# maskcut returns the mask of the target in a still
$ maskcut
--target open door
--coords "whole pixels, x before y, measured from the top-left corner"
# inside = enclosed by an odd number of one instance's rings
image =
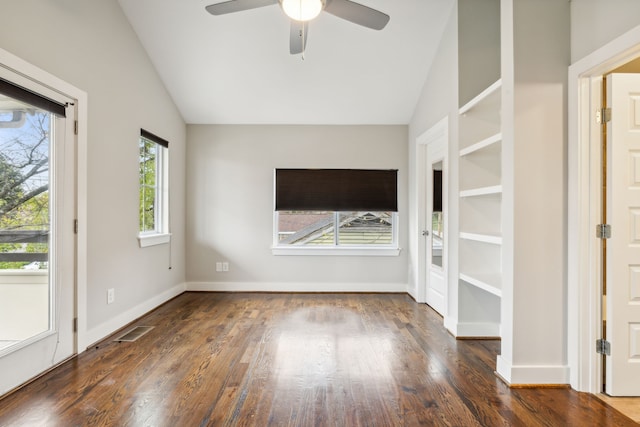
[[[425,232],[426,240],[426,303],[440,314],[445,316],[446,300],[446,239],[445,230],[446,212],[445,208],[446,192],[444,177],[446,164],[445,158],[446,152],[446,142],[443,138],[427,144],[426,179],[425,189],[426,193],[426,216],[425,220],[426,228]]]
[[[606,128],[606,218],[611,227],[610,237],[606,241],[605,269],[606,299],[606,317],[605,335],[609,344],[605,364],[605,392],[612,396],[640,396],[640,74],[611,74],[606,77],[606,100],[611,112],[611,119]]]

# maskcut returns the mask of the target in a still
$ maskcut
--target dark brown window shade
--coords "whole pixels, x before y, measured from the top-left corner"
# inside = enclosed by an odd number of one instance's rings
[[[47,111],[61,117],[65,117],[66,113],[65,111],[66,105],[55,101],[12,83],[3,79],[0,79],[0,93],[22,102]]]
[[[275,208],[279,211],[299,210],[304,211],[322,211],[326,210],[335,211],[397,211],[397,170],[334,169],[275,169],[275,185],[276,197]]]
[[[143,129],[141,129],[141,136],[144,138],[154,142],[168,149],[169,143],[168,141],[153,134]]]

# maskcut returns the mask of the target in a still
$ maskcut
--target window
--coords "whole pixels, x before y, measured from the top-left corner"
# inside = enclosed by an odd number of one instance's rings
[[[142,129],[139,141],[139,241],[141,247],[169,242],[168,219],[168,142]]]
[[[397,255],[399,251],[397,241],[397,170],[327,169],[276,169],[275,174],[275,201],[273,253],[277,255],[315,255],[319,254],[374,255]]]

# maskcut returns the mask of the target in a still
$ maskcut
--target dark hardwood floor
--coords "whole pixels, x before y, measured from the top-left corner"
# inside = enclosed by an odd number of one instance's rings
[[[567,389],[510,389],[493,374],[500,342],[485,340],[457,341],[443,329],[441,318],[427,306],[418,304],[406,295],[198,293],[185,293],[140,319],[136,324],[156,327],[134,343],[104,342],[0,401],[0,426],[417,426],[630,426],[636,424],[594,396]]]

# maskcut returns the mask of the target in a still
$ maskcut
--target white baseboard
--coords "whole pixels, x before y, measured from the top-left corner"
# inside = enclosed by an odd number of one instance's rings
[[[449,324],[447,328],[455,337],[500,337],[500,323],[465,322],[459,322],[456,324]]]
[[[443,324],[445,328],[446,329],[454,336],[458,335],[457,334],[457,328],[458,322],[457,324],[456,318],[448,316],[444,316]]]
[[[161,305],[167,301],[183,293],[186,289],[186,283],[181,283],[146,301],[91,329],[78,334],[78,353],[82,353],[90,346],[98,342],[124,326],[142,316]]]
[[[566,365],[513,365],[499,355],[497,358],[497,366],[496,370],[497,374],[511,386],[526,385],[565,385],[569,384],[569,367]]]
[[[298,282],[188,282],[186,285],[186,291],[235,292],[342,292],[403,293],[407,293],[407,284],[405,283],[320,283]]]
[[[423,301],[419,301],[417,293],[413,287],[407,287],[407,288],[406,292],[418,303],[423,303]]]

